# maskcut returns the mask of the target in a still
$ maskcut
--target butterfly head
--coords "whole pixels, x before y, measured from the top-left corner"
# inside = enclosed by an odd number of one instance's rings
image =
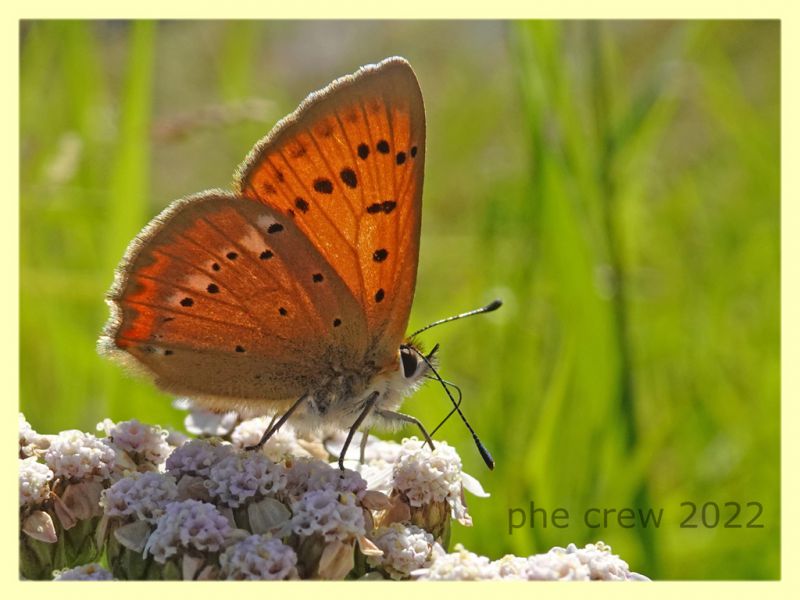
[[[430,365],[434,360],[434,355],[438,349],[438,345],[429,353],[426,355],[419,344],[410,339],[400,345],[399,355],[400,359],[400,372],[409,386],[416,386],[427,373],[430,369]]]
[[[400,345],[397,355],[397,359],[386,373],[387,383],[383,404],[391,410],[397,410],[403,398],[415,392],[430,375],[431,365],[435,363],[435,353],[438,349],[438,345],[430,352],[426,354],[417,342],[409,338]]]

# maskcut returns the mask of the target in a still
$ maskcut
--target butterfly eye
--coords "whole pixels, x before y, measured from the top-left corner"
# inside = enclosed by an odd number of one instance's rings
[[[407,347],[401,347],[400,352],[403,374],[406,379],[410,379],[416,374],[419,361],[418,357]]]

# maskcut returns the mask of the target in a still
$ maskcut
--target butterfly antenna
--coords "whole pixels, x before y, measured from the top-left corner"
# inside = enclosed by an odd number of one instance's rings
[[[460,387],[453,382],[446,380],[442,380],[445,385],[454,389],[457,395],[456,406],[460,406],[462,401],[462,392]],[[457,411],[454,407],[430,433],[432,437],[449,419]],[[426,375],[426,379],[433,380],[437,380],[436,377]]]
[[[440,383],[453,404],[455,410],[459,415],[472,436],[474,442],[485,463],[491,471],[494,467],[494,460],[489,452],[482,443],[462,412],[460,408],[443,379],[433,365],[429,357],[438,347],[438,343],[427,357],[413,346],[407,346],[415,351],[431,370],[435,377]],[[487,311],[480,309],[464,315],[474,314]],[[494,302],[498,305],[490,310],[496,309],[500,304],[498,300]],[[443,320],[443,322],[454,319],[453,318]]]
[[[438,325],[452,321],[457,320],[475,315],[491,312],[498,309],[502,304],[502,300],[497,299],[486,305],[480,308],[446,318],[436,321],[418,330],[410,335],[409,337],[413,337],[421,333]]]

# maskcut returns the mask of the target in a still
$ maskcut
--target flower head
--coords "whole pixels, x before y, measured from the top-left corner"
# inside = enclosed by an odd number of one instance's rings
[[[18,415],[18,425],[20,445],[24,445],[26,443],[32,438],[38,435],[27,420],[21,411]]]
[[[355,494],[348,492],[340,492],[330,488],[307,491],[299,500],[292,502],[292,530],[300,536],[309,536],[320,533],[326,541],[342,541],[356,539],[365,534],[365,524],[363,510],[358,504]]]
[[[97,429],[104,432],[117,447],[132,457],[137,464],[144,461],[156,465],[163,463],[169,454],[170,448],[166,441],[168,432],[157,426],[144,425],[135,419],[114,424],[109,418],[97,424]]]
[[[230,580],[273,580],[296,579],[298,575],[296,569],[297,557],[294,550],[277,539],[271,538],[267,535],[252,535],[239,542],[228,547],[220,557],[221,572],[222,578]]]
[[[188,475],[208,477],[211,467],[224,458],[234,453],[233,447],[218,440],[193,439],[176,448],[166,460],[166,469],[177,478],[183,475]]]
[[[394,523],[388,526],[377,529],[371,537],[378,548],[383,551],[383,556],[367,556],[367,562],[374,567],[381,567],[394,579],[407,579],[412,571],[430,566],[435,556],[445,551],[434,540],[433,536],[428,532],[416,526]]]
[[[599,540],[596,544],[588,544],[580,550],[573,542],[565,548],[554,547],[547,554],[564,558],[576,559],[587,570],[589,579],[596,580],[647,580],[647,578],[630,571],[628,564],[617,555],[613,554],[610,546]]]
[[[92,435],[76,430],[67,430],[52,438],[50,445],[44,455],[44,460],[56,476],[74,480],[87,480],[102,481],[108,479],[115,464],[115,451],[108,444]]]
[[[382,440],[373,435],[368,435],[364,447],[364,465],[380,467],[393,464],[396,460],[401,450],[401,445],[391,440]],[[360,464],[361,446],[363,439],[363,432],[355,432],[345,457],[346,464]],[[325,446],[330,454],[337,457],[341,454],[348,432],[340,431],[326,439]]]
[[[590,572],[587,566],[581,562],[577,556],[563,552],[558,548],[543,554],[532,555],[525,559],[525,563],[514,561],[516,569],[511,567],[509,556],[501,559],[502,565],[506,567],[503,571],[503,577],[507,579],[548,580],[590,580]]]
[[[452,516],[465,525],[471,524],[471,519],[463,502],[463,482],[460,457],[453,448],[444,442],[438,442],[435,450],[431,450],[422,442],[414,437],[404,439],[393,472],[394,488],[406,497],[411,507],[422,507],[433,503],[446,501],[449,506]]]
[[[456,544],[454,553],[437,555],[431,565],[427,568],[415,570],[412,574],[420,579],[429,580],[472,580],[493,579],[496,575],[496,570],[488,558],[466,550],[461,544]]]
[[[367,489],[367,484],[360,474],[349,469],[341,470],[337,467],[333,467],[322,460],[310,458],[302,458],[287,462],[287,491],[291,497],[298,498],[308,491],[328,489],[354,493],[358,499],[362,498]]]
[[[50,492],[49,483],[53,478],[54,474],[50,468],[43,464],[38,462],[35,457],[24,458],[19,460],[19,501],[20,507],[25,506],[33,506],[46,500],[49,496]]]
[[[97,563],[91,563],[65,570],[54,573],[53,581],[108,581],[114,579],[112,574]]]
[[[579,549],[572,543],[567,548],[555,547],[546,553],[523,557],[507,555],[496,561],[490,562],[488,558],[478,556],[463,549],[460,545],[456,545],[456,552],[449,554],[436,556],[430,567],[417,570],[411,573],[421,579],[496,579],[531,580],[647,580],[647,578],[629,570],[628,565],[617,556],[610,553],[612,549],[601,541],[596,544],[587,544],[585,548]]]
[[[19,441],[20,457],[23,458],[37,455],[39,453],[49,445],[49,436],[42,435],[36,432],[26,419],[23,413],[19,413]]]
[[[202,435],[223,437],[228,435],[236,424],[239,418],[237,414],[233,412],[224,413],[220,414],[206,410],[196,405],[191,399],[183,397],[173,400],[173,406],[178,409],[190,411],[184,420],[184,426],[189,433],[200,436]]]
[[[271,418],[261,416],[245,420],[236,425],[231,434],[231,441],[234,446],[240,449],[244,449],[259,443],[264,433],[271,423]],[[287,431],[288,423],[272,436],[265,446],[273,443],[276,436],[283,434]]]
[[[491,563],[493,578],[504,579],[528,579],[528,575],[530,566],[530,558],[517,556],[509,554]]]
[[[156,528],[150,536],[145,547],[145,552],[152,554],[156,561],[163,564],[171,557],[181,552],[192,550],[203,552],[217,552],[222,549],[231,531],[231,527],[228,521],[217,509],[214,505],[190,499],[167,504],[163,515],[159,518]]]
[[[250,499],[274,495],[282,490],[286,484],[286,474],[283,466],[275,463],[265,456],[260,454],[242,452],[229,455],[210,467],[209,476],[206,485],[212,497],[216,498],[222,503],[233,508],[239,507]]]
[[[271,436],[262,449],[262,453],[274,461],[280,461],[287,457],[308,457],[312,455],[299,443],[295,430],[287,423]],[[271,421],[269,417],[257,417],[240,422],[234,429],[231,435],[231,440],[234,446],[242,449],[258,444]]]
[[[155,524],[164,513],[167,504],[175,500],[178,494],[175,478],[168,474],[153,472],[148,472],[141,474],[136,474],[121,479],[103,491],[100,503],[106,515],[112,517],[133,518]]]

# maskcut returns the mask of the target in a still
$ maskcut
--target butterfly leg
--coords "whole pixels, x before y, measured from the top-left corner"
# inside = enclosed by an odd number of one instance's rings
[[[267,430],[268,430],[272,429],[276,422],[278,418],[278,415],[276,414],[274,415],[273,415],[268,425]]]
[[[434,451],[435,447],[431,437],[421,422],[413,416],[393,411],[383,409],[379,409],[376,411],[379,416],[391,421],[400,421],[416,425],[420,430],[431,449]]]
[[[258,443],[254,445],[246,447],[245,450],[258,450],[263,447],[270,437],[282,427],[282,426],[306,398],[308,396],[304,394],[292,405],[276,423],[272,423],[267,428]]]
[[[347,437],[340,453],[338,462],[341,470],[344,470],[344,458],[354,435],[354,434],[372,409],[379,396],[379,392],[375,391],[370,394],[364,404],[364,407],[354,423],[349,430]]]
[[[362,436],[360,444],[360,449],[359,460],[362,465],[365,463],[365,451],[368,439],[370,428],[368,428],[362,432]]]

